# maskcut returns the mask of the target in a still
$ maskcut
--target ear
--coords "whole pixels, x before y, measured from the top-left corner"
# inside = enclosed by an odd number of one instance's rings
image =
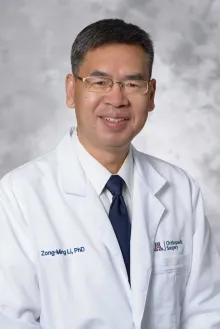
[[[152,79],[149,84],[149,102],[148,111],[150,112],[154,110],[155,106],[155,101],[156,85],[156,80],[154,79]]]
[[[66,105],[70,108],[74,108],[75,106],[75,79],[73,75],[72,74],[68,74],[66,77],[65,86],[66,84]]]

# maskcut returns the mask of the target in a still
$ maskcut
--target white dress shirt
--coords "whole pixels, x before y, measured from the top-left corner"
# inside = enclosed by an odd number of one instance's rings
[[[77,150],[77,154],[78,158],[88,180],[90,180],[106,211],[109,215],[110,206],[112,201],[112,194],[105,186],[110,177],[113,174],[109,171],[90,154],[79,141],[76,130],[73,138],[76,138]],[[122,193],[126,204],[130,221],[132,220],[132,207],[133,173],[133,159],[132,150],[131,146],[129,152],[123,164],[117,174],[122,177],[125,182]]]

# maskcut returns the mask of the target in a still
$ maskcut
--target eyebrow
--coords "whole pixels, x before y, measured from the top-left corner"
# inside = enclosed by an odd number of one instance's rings
[[[134,73],[130,74],[124,76],[122,80],[147,80],[142,73],[136,72],[138,73]],[[110,78],[113,77],[109,74],[108,73],[97,70],[96,70],[92,72],[91,72],[89,76],[94,77],[106,77]]]

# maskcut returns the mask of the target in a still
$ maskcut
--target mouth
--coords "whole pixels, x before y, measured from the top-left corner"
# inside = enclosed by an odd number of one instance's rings
[[[101,117],[100,115],[100,118],[106,121],[111,122],[118,122],[127,121],[130,119],[121,117],[116,118],[110,117]]]
[[[125,121],[125,119],[123,118],[117,118],[103,117],[102,119],[106,121],[115,123],[123,121]]]
[[[105,126],[106,127],[112,131],[120,131],[125,128],[126,128],[127,124],[127,122],[130,120],[127,118],[119,117],[115,118],[111,117],[101,117],[100,115],[99,119],[100,118]]]

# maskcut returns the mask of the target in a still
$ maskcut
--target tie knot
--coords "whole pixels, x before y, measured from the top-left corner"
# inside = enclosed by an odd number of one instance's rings
[[[124,182],[124,180],[118,175],[112,175],[106,184],[106,188],[110,191],[113,196],[120,195],[122,195],[122,190]]]

